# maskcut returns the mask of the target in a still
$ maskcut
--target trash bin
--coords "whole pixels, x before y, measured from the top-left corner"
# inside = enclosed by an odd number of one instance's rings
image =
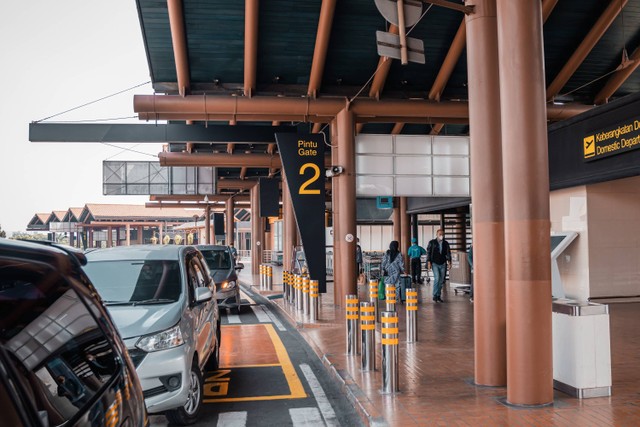
[[[553,331],[553,354],[554,388],[575,397],[584,398],[611,396],[611,372],[610,337],[608,305],[564,299],[555,299],[553,303],[552,325]]]

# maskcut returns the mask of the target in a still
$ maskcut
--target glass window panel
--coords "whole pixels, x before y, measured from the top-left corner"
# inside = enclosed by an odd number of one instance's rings
[[[185,167],[172,167],[171,170],[171,178],[173,183],[178,184],[185,184],[187,181],[187,168]]]
[[[434,136],[433,141],[433,153],[439,155],[469,155],[469,137]]]
[[[125,185],[121,184],[103,184],[103,194],[106,195],[122,195],[126,194],[126,190]]]
[[[393,157],[389,156],[356,156],[356,170],[357,174],[389,175],[393,174]]]
[[[434,196],[469,196],[469,178],[463,177],[434,177]]]
[[[386,196],[393,195],[393,177],[360,176],[356,176],[356,194],[359,196]]]
[[[428,196],[432,194],[431,181],[431,177],[397,177],[395,181],[396,187],[395,196]]]
[[[426,155],[431,154],[431,136],[417,135],[395,135],[395,154],[417,154]]]
[[[125,180],[125,175],[126,169],[125,162],[103,162],[103,182],[113,184],[123,183]]]
[[[374,153],[389,154],[393,153],[392,135],[369,135],[363,134],[356,137],[356,153]]]
[[[469,157],[434,157],[433,166],[433,171],[434,175],[458,175],[469,176]]]
[[[431,172],[431,156],[418,155],[416,156],[403,156],[394,158],[396,175],[429,175]]]

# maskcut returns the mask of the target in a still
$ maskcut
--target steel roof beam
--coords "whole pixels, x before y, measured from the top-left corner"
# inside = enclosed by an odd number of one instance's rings
[[[245,0],[245,23],[244,46],[244,96],[251,97],[255,91],[256,85],[257,61],[258,30],[259,12],[259,0]]]
[[[585,37],[547,89],[547,101],[552,101],[571,78],[613,22],[629,0],[611,0],[608,6]]]
[[[307,93],[308,96],[316,97],[320,89],[321,85],[329,43],[335,8],[336,0],[323,0],[321,7],[318,25],[315,45],[309,82]]]
[[[179,195],[174,194],[170,195],[150,195],[150,201],[160,202],[171,201],[169,202],[182,201],[204,201],[205,195],[198,195],[194,194],[186,195]],[[249,201],[249,195],[232,195],[208,194],[206,196],[209,202],[224,202],[232,198],[236,201]],[[255,182],[250,181],[251,184],[255,186]]]
[[[595,97],[594,104],[598,105],[606,103],[611,96],[621,87],[640,64],[640,47],[637,47],[631,55],[627,64],[613,74],[608,80],[604,86]]]
[[[189,63],[187,51],[187,46],[185,26],[183,11],[182,0],[167,0],[167,4],[172,42],[178,83],[178,91],[181,96],[186,96],[189,92],[190,86]]]

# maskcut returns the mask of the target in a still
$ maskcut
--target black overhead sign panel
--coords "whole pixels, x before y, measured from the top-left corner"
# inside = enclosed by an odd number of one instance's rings
[[[623,121],[616,126],[596,131],[588,135],[583,138],[583,153],[585,161],[591,161],[640,148],[640,113],[637,116]]]
[[[276,133],[276,138],[290,194],[292,199],[297,225],[303,245],[311,280],[318,280],[320,293],[326,292],[325,235],[325,223],[324,160],[325,147],[323,136],[319,134],[290,134]]]

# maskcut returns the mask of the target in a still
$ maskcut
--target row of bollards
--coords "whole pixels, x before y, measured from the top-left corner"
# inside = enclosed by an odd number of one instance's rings
[[[362,371],[375,371],[375,323],[379,318],[381,325],[382,373],[382,393],[394,393],[399,391],[398,349],[399,339],[396,287],[392,285],[385,286],[385,311],[378,313],[378,282],[372,279],[369,283],[369,296],[370,302],[359,302],[357,295],[347,295],[345,303],[346,311],[346,346],[347,354],[352,355],[358,354],[358,325],[360,330],[361,367]],[[418,337],[417,325],[418,291],[412,288],[407,288],[405,292],[406,298],[406,338],[408,343],[416,342]]]
[[[261,264],[259,267],[260,279],[260,290],[273,290],[273,267],[269,265],[265,264]]]
[[[287,271],[283,271],[283,300],[288,304],[293,306],[296,310],[300,311],[305,315],[309,316],[309,320],[313,322],[318,320],[319,312],[319,285],[317,280],[311,280],[308,275],[298,275]]]

